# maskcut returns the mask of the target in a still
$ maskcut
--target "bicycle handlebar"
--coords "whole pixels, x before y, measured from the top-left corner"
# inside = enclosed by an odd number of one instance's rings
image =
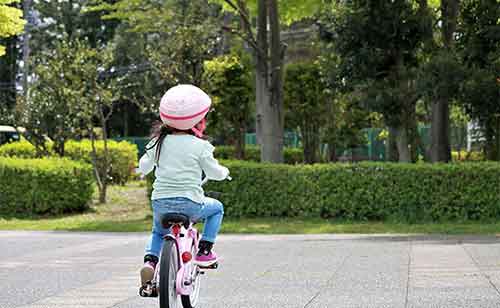
[[[206,177],[202,180],[201,184],[202,186],[206,184],[209,180],[209,179],[210,178]],[[225,179],[230,181],[233,179],[229,176]]]

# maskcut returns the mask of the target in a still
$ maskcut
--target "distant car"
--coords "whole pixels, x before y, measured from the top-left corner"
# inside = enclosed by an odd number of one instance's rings
[[[0,125],[0,145],[12,142],[19,141],[20,139],[20,135],[19,133],[14,127],[10,126],[4,126]]]

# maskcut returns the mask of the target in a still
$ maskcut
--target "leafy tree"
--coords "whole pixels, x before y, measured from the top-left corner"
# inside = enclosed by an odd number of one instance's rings
[[[239,17],[239,26],[225,28],[243,38],[252,50],[255,59],[256,93],[256,127],[258,140],[262,147],[261,156],[261,161],[283,162],[284,113],[283,106],[283,82],[284,62],[286,47],[281,40],[281,27],[313,15],[318,12],[323,1],[317,0],[310,1],[290,0],[286,1],[270,0],[256,0],[250,1],[234,0],[211,0],[220,4],[227,10],[231,11]],[[257,20],[256,29],[252,23],[254,16]]]
[[[150,133],[151,124],[158,116],[158,103],[167,86],[158,71],[154,69],[148,60],[147,45],[147,40],[145,35],[141,33],[129,31],[129,25],[122,24],[116,28],[113,40],[109,43],[113,48],[113,65],[115,69],[113,73],[114,76],[119,76],[122,84],[126,85],[122,90],[122,94],[117,108],[110,119],[109,128],[109,134],[116,136],[144,136]]]
[[[9,5],[20,1],[18,0],[0,0],[0,38],[5,38],[13,36],[22,32],[25,22],[22,18],[22,11],[15,7]],[[0,56],[3,56],[5,53],[5,46],[0,45]]]
[[[439,28],[441,35],[437,42],[437,48],[431,55],[427,68],[430,69],[430,75],[424,78],[438,81],[434,84],[428,84],[427,89],[427,96],[431,101],[431,141],[430,156],[432,162],[447,162],[451,161],[450,129],[450,105],[456,97],[456,89],[459,84],[458,75],[449,74],[452,72],[458,72],[460,65],[456,60],[455,49],[455,42],[454,33],[456,31],[460,0],[441,0],[439,11],[441,12]]]
[[[77,70],[74,63],[77,63],[77,54],[73,52],[73,45],[64,41],[56,43],[54,51],[38,57],[38,63],[33,72],[36,77],[30,89],[28,98],[24,103],[24,111],[22,121],[23,125],[30,133],[30,139],[37,147],[39,153],[47,153],[45,146],[45,135],[54,141],[54,151],[61,156],[65,155],[64,144],[68,139],[77,135],[77,122],[74,108],[80,101],[81,90],[82,84],[76,81],[73,71]]]
[[[326,124],[328,112],[328,106],[330,99],[327,93],[327,85],[322,80],[319,63],[299,63],[289,64],[286,69],[285,78],[285,108],[286,112],[285,117],[288,127],[298,127],[302,138],[304,154],[304,159],[306,163],[315,163],[319,161],[320,139],[321,128]]]
[[[188,1],[184,0],[169,0],[165,1],[143,0],[135,1],[121,0],[111,4],[101,1],[93,1],[98,4],[94,6],[89,11],[106,11],[103,19],[108,20],[116,19],[127,25],[129,31],[142,34],[146,37],[146,53],[148,62],[160,75],[167,87],[180,83],[189,83],[200,85],[203,73],[203,63],[214,56],[220,31],[215,20],[218,16],[218,8],[208,5],[207,0]]]
[[[335,66],[330,77],[342,92],[354,94],[365,106],[368,110],[382,114],[385,122],[389,127],[389,133],[396,141],[400,161],[412,161],[412,153],[409,145],[416,130],[415,109],[419,96],[416,87],[416,68],[418,64],[418,52],[429,34],[427,25],[429,10],[418,5],[413,1],[402,0],[388,1],[353,0],[355,1],[335,2],[325,10],[320,24],[323,41],[327,42],[330,51],[336,55]]]
[[[209,121],[214,123],[209,125],[217,127],[217,131],[228,137],[235,146],[235,154],[237,159],[244,159],[245,151],[245,136],[250,115],[251,108],[250,103],[252,96],[252,89],[251,76],[248,61],[244,61],[240,56],[234,54],[219,57],[209,61],[205,62],[205,67],[204,86],[212,96],[214,104]]]
[[[100,49],[93,49],[81,41],[76,43],[75,49],[73,52],[77,54],[76,61],[73,67],[75,68],[75,83],[80,84],[82,88],[79,96],[80,100],[75,107],[77,118],[81,124],[81,128],[86,130],[91,139],[92,151],[92,161],[99,191],[99,199],[101,203],[105,203],[107,195],[107,188],[110,181],[109,176],[111,167],[108,146],[108,139],[107,124],[114,110],[117,101],[121,93],[121,86],[118,80],[105,73],[114,71],[112,65],[113,61],[112,48]],[[95,132],[97,122],[102,130],[102,137],[104,145],[103,156],[102,173],[98,171],[97,152],[95,142],[97,138]]]
[[[112,20],[101,20],[102,12],[88,12],[87,9],[93,0],[60,0],[58,1],[35,1],[32,8],[35,21],[31,33],[30,47],[35,54],[53,48],[56,43],[63,38],[67,40],[82,39],[87,40],[92,47],[100,47],[108,43],[112,38],[116,27],[118,23]]]
[[[485,148],[488,160],[500,160],[500,42],[500,8],[496,0],[464,0],[461,7],[461,12],[457,31],[458,35],[457,48],[462,58],[463,65],[466,69],[467,77],[461,88],[461,101],[469,115],[480,125],[486,144]]]
[[[0,122],[14,124],[13,113],[13,109],[16,100],[15,83],[17,71],[17,49],[18,39],[16,35],[22,32],[24,27],[25,22],[22,18],[22,11],[16,7],[11,5],[20,2],[17,0],[0,0]]]
[[[157,110],[160,99],[167,89],[179,83],[188,83],[200,85],[202,81],[204,62],[212,58],[217,54],[221,31],[218,25],[218,21],[220,8],[209,4],[206,0],[187,1],[183,0],[169,0],[165,1],[145,0],[131,1],[124,0],[111,3],[104,1],[93,1],[94,6],[89,11],[104,14],[103,19],[107,21],[121,22],[114,37],[116,74],[120,76],[127,85],[122,97],[123,102],[112,120],[114,132],[118,131],[124,135],[132,131],[144,134],[149,130],[151,120],[157,117]]]
[[[113,111],[114,105],[120,93],[121,84],[112,74],[112,56],[111,49],[95,49],[90,47],[88,42],[79,40],[67,41],[65,40],[56,44],[56,49],[49,55],[40,59],[40,63],[35,68],[35,81],[27,101],[24,102],[23,115],[24,124],[31,135],[32,142],[39,148],[46,152],[44,135],[50,136],[54,143],[54,149],[60,156],[64,155],[64,142],[71,137],[81,136],[85,134],[90,137],[92,146],[92,161],[100,195],[100,202],[106,202],[106,194],[109,181],[110,167],[109,153],[107,145],[107,123]],[[98,166],[95,142],[97,138],[96,133],[96,126],[100,126],[104,143],[103,164]]]

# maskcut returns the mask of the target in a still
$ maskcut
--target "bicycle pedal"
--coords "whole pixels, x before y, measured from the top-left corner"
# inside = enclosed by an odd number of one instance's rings
[[[142,297],[158,297],[158,293],[156,288],[154,288],[150,285],[145,285],[147,286],[141,286],[139,290],[139,295]]]
[[[208,266],[199,266],[200,269],[205,270],[210,269],[214,269],[214,270],[218,268],[219,265],[217,261],[216,263],[213,264]]]

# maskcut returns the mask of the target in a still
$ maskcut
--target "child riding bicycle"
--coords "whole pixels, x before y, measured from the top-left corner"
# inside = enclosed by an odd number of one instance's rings
[[[216,199],[205,197],[202,185],[202,172],[208,179],[221,181],[229,177],[229,170],[219,164],[213,155],[214,147],[204,139],[203,133],[206,127],[206,117],[211,105],[211,99],[203,90],[191,85],[180,85],[169,89],[163,97],[160,104],[160,117],[162,121],[153,126],[152,139],[146,148],[146,152],[141,158],[139,164],[139,171],[144,174],[148,174],[154,170],[155,178],[152,195],[153,221],[152,234],[146,246],[143,266],[140,272],[142,285],[152,280],[162,247],[164,236],[170,232],[162,226],[161,217],[167,213],[181,213],[187,215],[192,221],[205,220],[205,224],[202,237],[199,243],[199,251],[195,258],[195,262],[201,266],[209,266],[217,262],[217,256],[212,250],[216,237],[221,225],[223,216],[223,204]]]

